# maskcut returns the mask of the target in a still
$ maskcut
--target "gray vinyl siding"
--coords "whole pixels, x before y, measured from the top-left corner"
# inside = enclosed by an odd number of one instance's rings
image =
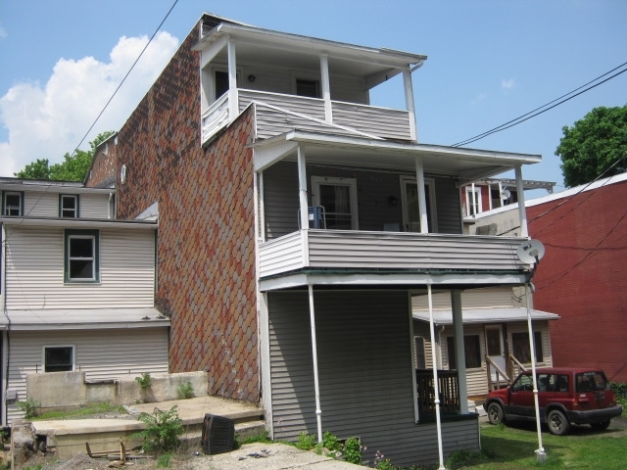
[[[24,193],[24,216],[31,217],[50,217],[54,218],[59,217],[59,207],[60,193],[38,191],[36,192],[28,191]],[[79,214],[80,218],[90,218],[105,219],[109,217],[109,194],[78,194],[79,202]],[[66,194],[75,194],[69,190]]]
[[[356,169],[350,170],[327,166],[307,165],[308,184],[311,204],[311,176],[318,176],[356,178],[357,182],[359,223],[358,229],[362,231],[382,231],[386,223],[396,223],[402,228],[401,182],[399,173]],[[264,171],[264,203],[266,223],[266,235],[268,239],[279,237],[298,230],[298,213],[299,205],[297,164],[290,162],[281,162]],[[438,233],[462,234],[461,225],[459,195],[453,179],[436,177],[435,181]],[[398,201],[396,205],[391,205],[388,200],[393,196]]]
[[[80,218],[86,218],[105,219],[109,218],[109,200],[108,195],[80,194],[79,198]]]
[[[10,338],[8,363],[8,388],[18,391],[18,400],[22,401],[26,400],[26,374],[42,373],[43,351],[44,346],[74,346],[75,370],[85,371],[87,380],[106,379],[127,376],[137,377],[144,371],[152,374],[168,372],[168,327],[156,328],[115,329],[30,332],[21,331],[7,332]],[[9,421],[23,417],[23,413],[16,404],[8,404],[7,415]]]
[[[38,228],[22,226],[7,227],[6,266],[6,308],[10,310],[35,309],[122,307],[154,307],[154,232],[150,230],[133,231],[129,230],[100,229],[100,282],[90,283],[64,283],[64,230],[60,228]]]
[[[521,307],[520,303],[516,302],[510,286],[503,287],[493,287],[467,290],[462,292],[461,296],[462,304],[462,309],[493,308],[500,307]],[[449,291],[436,293],[432,294],[432,304],[434,309],[451,309],[451,295]],[[428,299],[427,295],[417,295],[412,297],[412,303],[414,310],[428,311]]]
[[[340,103],[334,102],[332,106],[334,123],[348,127],[352,127],[364,132],[384,138],[408,140],[411,140],[409,113],[404,110],[394,110],[369,106],[358,105],[350,103]]]
[[[316,291],[314,297],[323,431],[330,431],[342,438],[357,436],[365,447],[365,459],[372,462],[378,449],[396,464],[405,466],[436,461],[438,456],[435,424],[415,424],[408,296],[406,291],[369,291]],[[316,424],[311,343],[307,292],[269,293],[270,351],[274,439],[295,440],[301,431],[316,434]],[[477,420],[444,423],[444,446],[446,454],[459,449],[478,450],[479,442]]]

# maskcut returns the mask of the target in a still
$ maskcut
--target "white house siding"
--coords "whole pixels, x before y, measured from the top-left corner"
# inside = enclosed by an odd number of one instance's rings
[[[357,291],[314,291],[314,297],[323,431],[329,431],[343,438],[357,436],[367,448],[363,454],[372,463],[378,449],[396,464],[404,466],[437,461],[438,451],[435,424],[415,424],[408,295],[406,291],[387,291],[361,290]],[[316,434],[316,422],[308,300],[307,291],[268,293],[270,338],[271,382],[274,438],[295,440],[301,430]],[[479,450],[478,421],[472,420],[444,423],[444,446],[446,454],[459,449]]]
[[[56,192],[32,191],[26,191],[24,194],[24,215],[30,217],[59,217],[59,205],[60,193]],[[78,194],[79,198],[79,214],[80,218],[93,218],[106,219],[109,215],[109,194]],[[66,193],[61,194],[76,194],[69,189]]]
[[[86,379],[109,379],[125,376],[135,377],[146,371],[152,374],[168,372],[168,327],[154,328],[105,329],[93,330],[17,331],[9,331],[8,380],[7,388],[18,391],[18,400],[22,401],[26,400],[26,375],[32,373],[42,373],[43,351],[44,346],[73,346],[75,355],[75,370],[82,370],[86,372]],[[9,404],[7,408],[8,421],[20,418],[24,415],[16,404]]]
[[[117,307],[152,307],[154,303],[154,232],[150,230],[128,230],[100,229],[100,283],[64,283],[64,230],[59,228],[36,228],[21,226],[13,226],[7,229],[6,266],[6,310]]]
[[[79,199],[79,212],[80,218],[84,218],[105,219],[109,218],[110,203],[108,194],[80,194]]]
[[[518,307],[522,306],[513,295],[511,287],[507,286],[505,287],[496,287],[477,289],[473,289],[462,292],[462,310],[493,307]],[[434,309],[451,309],[451,296],[449,291],[436,293],[432,295]],[[426,294],[421,296],[413,296],[412,303],[414,309],[428,311],[428,299]]]

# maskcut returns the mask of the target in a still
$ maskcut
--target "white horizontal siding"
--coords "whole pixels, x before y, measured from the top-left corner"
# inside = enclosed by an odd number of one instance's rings
[[[42,373],[43,351],[44,346],[73,346],[75,355],[75,370],[83,370],[87,380],[102,379],[111,379],[124,376],[138,376],[145,371],[154,374],[168,372],[168,328],[148,328],[116,330],[49,331],[45,332],[9,332],[8,381],[8,388],[18,391],[18,401],[26,401],[26,374]],[[8,404],[7,409],[8,421],[23,417],[23,413],[16,404]]]
[[[262,244],[260,250],[260,277],[270,276],[274,274],[288,272],[303,267],[302,246],[301,232],[296,232]]]
[[[468,290],[461,293],[462,299],[462,308],[467,309],[505,307],[520,307],[519,303],[514,301],[514,299],[511,287],[507,286],[505,287],[494,287]],[[441,292],[432,294],[433,306],[434,309],[451,309],[451,297],[450,292]],[[412,297],[412,305],[414,310],[428,311],[428,297],[425,295]]]
[[[80,218],[84,218],[105,219],[109,218],[109,194],[79,194],[79,214]]]
[[[31,217],[59,217],[59,204],[60,194],[56,192],[34,191],[24,192],[24,216]],[[109,217],[109,194],[84,194],[78,194],[79,200],[79,214],[80,218],[90,218],[105,219]],[[61,194],[75,194],[70,191]]]
[[[106,229],[100,230],[100,283],[64,283],[64,230],[55,228],[35,228],[19,226],[7,229],[6,263],[6,306],[8,310],[76,308],[133,307],[152,307],[154,303],[154,233],[150,231],[135,231]]]
[[[381,137],[386,138],[410,140],[411,138],[409,116],[407,111],[387,109],[349,103],[333,102],[333,120],[335,124],[352,127],[364,132]]]

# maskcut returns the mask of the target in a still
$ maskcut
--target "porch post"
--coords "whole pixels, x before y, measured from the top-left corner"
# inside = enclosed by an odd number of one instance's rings
[[[440,399],[437,366],[437,361],[435,361],[436,356],[435,331],[433,317],[433,312],[432,289],[431,284],[427,284],[428,294],[429,318],[431,343],[433,362],[434,394],[435,394],[434,401],[436,412],[436,425],[438,442],[439,460],[439,466],[438,470],[445,470],[443,453],[442,432],[440,413]]]
[[[517,190],[518,196],[518,207],[520,222],[521,233],[521,237],[528,237],[528,230],[526,214],[525,202],[523,186],[522,173],[521,165],[519,163],[515,169]]]
[[[476,204],[477,206],[477,200],[475,190],[475,182],[471,183],[472,207],[472,216],[476,216],[477,214],[477,209]]]
[[[229,123],[235,120],[239,113],[238,94],[236,74],[236,54],[235,43],[230,39],[227,46],[229,89],[229,102],[228,106],[229,110]]]
[[[306,161],[304,149],[300,145],[297,150],[297,163],[299,186],[299,199],[300,215],[299,219],[301,231],[302,261],[304,266],[309,266],[308,231],[309,228],[307,186],[306,168]]]
[[[467,382],[465,362],[465,353],[461,295],[461,291],[457,290],[451,290],[451,300],[453,319],[456,359],[458,378],[460,408],[460,412],[464,414],[468,413]]]
[[[408,67],[403,70],[404,87],[405,91],[406,106],[409,116],[410,139],[416,141],[417,141],[417,129],[415,115],[415,107],[411,69]]]
[[[421,157],[416,157],[415,160],[416,173],[417,189],[419,208],[420,222],[420,233],[426,234],[429,233],[428,220],[427,215],[426,202],[425,183],[424,176],[423,161]]]
[[[546,456],[542,441],[539,405],[537,380],[536,371],[536,361],[535,344],[532,326],[531,311],[531,301],[530,288],[529,283],[525,285],[525,292],[527,312],[527,317],[529,337],[530,353],[532,365],[533,388],[536,422],[538,438],[538,448],[535,452],[537,456],[537,460],[540,462],[545,462]]]
[[[318,441],[319,443],[323,441],[322,426],[322,422],[321,418],[322,412],[320,402],[320,392],[319,383],[318,364],[317,347],[314,304],[313,291],[313,287],[310,283],[308,286],[309,299],[310,321],[312,348],[313,363],[315,398],[317,427]]]
[[[502,193],[503,191],[503,189],[501,181],[499,180],[498,184],[499,200],[499,207],[503,207],[504,206]]]
[[[321,79],[322,97],[324,101],[325,115],[325,121],[328,123],[333,123],[332,110],[332,106],[330,94],[330,82],[329,78],[328,57],[326,54],[320,56]]]

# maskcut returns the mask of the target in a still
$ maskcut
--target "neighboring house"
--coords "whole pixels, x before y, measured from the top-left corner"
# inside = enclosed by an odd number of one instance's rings
[[[468,290],[462,293],[465,360],[468,396],[479,400],[485,397],[490,390],[504,385],[524,368],[531,368],[531,360],[527,319],[527,310],[524,304],[524,289],[501,287]],[[433,313],[436,330],[436,349],[438,369],[456,370],[454,334],[450,296],[445,293],[433,294]],[[433,367],[433,362],[429,324],[429,310],[424,297],[413,298],[414,337],[415,343],[415,362],[417,369],[425,370]],[[552,366],[552,354],[549,333],[549,321],[559,319],[558,315],[531,309],[537,364],[546,367]]]
[[[22,180],[14,178],[0,178],[2,205],[0,224],[2,236],[0,291],[2,342],[2,420],[3,426],[23,415],[16,401],[26,401],[26,374],[79,370],[85,371],[87,380],[111,379],[116,377],[168,371],[168,332],[170,320],[154,309],[156,221],[113,220],[113,189],[86,189],[79,183]]]
[[[157,306],[171,318],[170,363],[171,372],[205,370],[210,374],[209,393],[263,404],[271,438],[295,440],[301,432],[331,431],[340,437],[358,436],[365,447],[365,458],[371,462],[378,449],[400,466],[438,461],[438,442],[433,403],[425,393],[434,379],[417,377],[414,365],[411,295],[427,295],[433,285],[458,300],[462,290],[491,286],[516,286],[525,283],[531,266],[518,261],[516,250],[527,237],[463,236],[459,185],[513,169],[522,180],[521,165],[540,162],[541,156],[426,145],[417,142],[411,73],[424,63],[425,55],[359,46],[258,28],[204,14],[117,135],[115,166],[118,217],[132,219],[157,203],[159,214]],[[478,415],[468,412],[464,370],[459,370],[459,385],[448,392],[442,426],[444,454],[460,449],[479,450]],[[371,106],[370,89],[396,76],[406,96],[406,110]],[[461,303],[455,302],[454,317],[461,322]],[[458,374],[448,374],[446,382],[457,385]],[[463,346],[457,347],[459,362],[465,362]],[[463,335],[458,335],[454,344],[463,345]]]
[[[623,202],[627,197],[627,173],[615,176],[526,202],[529,231],[530,235],[544,243],[546,250],[533,279],[536,289],[533,299],[535,308],[560,314],[560,321],[551,323],[550,331],[553,348],[553,364],[558,367],[601,367],[612,382],[627,382],[627,244],[627,210]],[[482,214],[477,221],[477,225],[497,224],[499,233],[514,233],[520,226],[518,212],[504,208]]]

